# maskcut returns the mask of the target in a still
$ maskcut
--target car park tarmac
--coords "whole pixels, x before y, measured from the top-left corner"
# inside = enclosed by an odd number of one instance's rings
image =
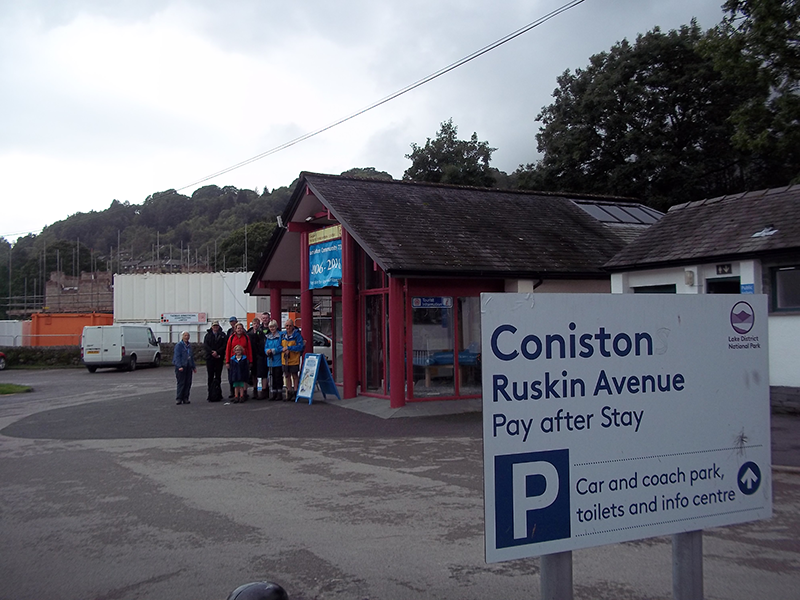
[[[314,404],[253,401],[230,406],[205,402],[204,389],[195,383],[190,406],[175,406],[172,368],[89,374],[83,369],[2,372],[1,381],[33,385],[34,392],[0,397],[0,598],[222,599],[243,582],[266,580],[282,584],[292,600],[540,598],[538,558],[491,564],[484,562],[481,413],[452,411],[476,405],[457,401],[423,403],[388,411],[388,400],[323,401],[315,396]],[[800,469],[775,469],[773,519],[704,532],[705,598],[794,600],[800,587]],[[653,538],[573,552],[575,598],[671,598],[671,539]],[[774,463],[800,467],[795,445],[800,431],[800,417],[782,416],[773,419]]]

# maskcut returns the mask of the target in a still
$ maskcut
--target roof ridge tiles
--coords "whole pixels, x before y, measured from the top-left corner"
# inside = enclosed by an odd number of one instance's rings
[[[317,177],[340,180],[352,180],[362,182],[368,182],[385,185],[394,184],[422,187],[429,187],[445,189],[456,189],[487,192],[513,194],[523,196],[536,195],[581,200],[586,200],[635,203],[644,204],[641,199],[624,196],[606,195],[576,192],[566,192],[524,189],[517,189],[471,186],[447,183],[418,181],[399,179],[384,179],[352,175],[339,175],[302,171],[299,177]]]

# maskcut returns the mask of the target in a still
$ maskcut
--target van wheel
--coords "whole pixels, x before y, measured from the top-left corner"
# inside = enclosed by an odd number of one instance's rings
[[[131,371],[135,371],[136,367],[136,355],[132,355],[128,366],[128,370]]]
[[[159,367],[161,363],[161,355],[157,353],[152,364],[154,368],[155,367]]]
[[[93,366],[88,366],[87,369],[89,372],[90,373],[94,373],[97,371],[97,367]]]

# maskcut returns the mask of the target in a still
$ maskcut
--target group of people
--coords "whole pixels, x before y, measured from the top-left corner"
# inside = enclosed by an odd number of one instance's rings
[[[222,383],[221,379],[223,369],[226,365],[230,392],[226,404],[243,402],[249,399],[248,388],[253,385],[253,399],[293,400],[296,394],[301,360],[305,345],[300,331],[295,328],[293,320],[289,319],[284,324],[284,330],[280,330],[277,322],[265,313],[255,318],[248,329],[234,317],[230,317],[230,329],[225,334],[217,320],[213,322],[203,341],[208,375],[208,402],[223,401]],[[176,348],[173,362],[176,367],[176,377],[178,381],[178,404],[188,402],[188,391],[182,392],[182,378],[186,378],[185,371],[189,371],[189,388],[191,384],[191,372],[196,372],[193,359],[190,364],[181,362],[186,350]],[[284,381],[287,391],[285,399],[283,393]],[[186,333],[186,348],[188,348],[188,333]]]

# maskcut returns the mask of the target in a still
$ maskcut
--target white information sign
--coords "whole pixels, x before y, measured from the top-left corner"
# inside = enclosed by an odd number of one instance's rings
[[[772,498],[766,296],[749,295],[482,294],[482,359],[486,545],[486,561],[495,562],[768,518],[772,515]]]
[[[200,313],[195,312],[191,313],[162,313],[161,318],[162,323],[174,325],[175,324],[203,324],[207,323],[207,313]]]

